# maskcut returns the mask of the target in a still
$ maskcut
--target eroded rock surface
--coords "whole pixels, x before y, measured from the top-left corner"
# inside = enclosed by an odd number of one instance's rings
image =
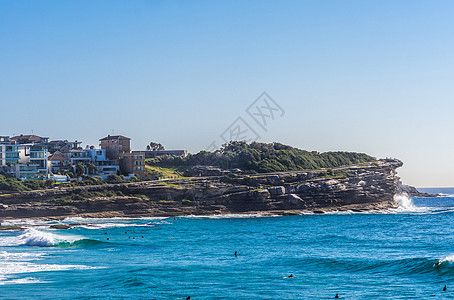
[[[154,181],[81,187],[73,188],[36,191],[18,193],[0,196],[0,218],[7,218],[86,216],[102,217],[125,216],[131,217],[148,216],[204,215],[212,214],[268,212],[275,214],[291,214],[309,210],[316,212],[321,212],[334,209],[339,210],[351,209],[358,210],[378,209],[396,207],[393,197],[397,193],[399,179],[394,171],[403,164],[398,160],[387,160],[374,165],[349,167],[336,169],[331,174],[325,170],[297,172],[285,172],[269,174],[200,177],[162,181]],[[106,191],[117,195],[102,196]]]

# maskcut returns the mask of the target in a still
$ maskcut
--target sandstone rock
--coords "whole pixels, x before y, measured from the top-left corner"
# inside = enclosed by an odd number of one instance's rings
[[[273,187],[268,189],[269,193],[272,195],[281,195],[285,194],[285,187],[283,186],[276,186],[278,187]]]
[[[293,204],[297,204],[295,205],[302,204],[305,202],[297,195],[295,194],[289,194],[289,197],[288,198],[290,203]]]

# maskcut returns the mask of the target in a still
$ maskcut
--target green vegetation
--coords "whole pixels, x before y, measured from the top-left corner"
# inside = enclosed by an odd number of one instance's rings
[[[13,177],[5,176],[4,176],[0,174],[0,190],[5,191],[14,191],[19,192],[26,191],[30,190],[30,188],[24,185],[23,182]]]
[[[77,180],[68,182],[55,182],[55,180],[28,180],[22,181],[10,176],[0,175],[0,191],[17,192],[21,192],[35,190],[39,190],[57,188],[66,188],[82,186],[95,185],[102,185],[110,183],[123,183],[140,181],[143,179],[136,177],[129,179],[125,179],[125,176],[113,174],[108,177],[106,181],[101,178],[92,177],[88,176],[83,176],[81,181]]]
[[[156,159],[147,159],[146,161],[147,165],[145,166],[147,170],[148,171],[152,174],[153,174],[158,178],[180,178],[184,172],[189,167],[187,166],[183,166],[167,167],[153,166],[151,165],[156,163]]]
[[[169,187],[173,187],[178,189],[182,189],[184,187],[178,186],[180,185],[173,184],[163,181],[162,180],[162,184]]]
[[[87,201],[91,199],[98,198],[106,198],[118,196],[125,196],[124,192],[111,190],[95,191],[84,191],[76,190],[69,195],[64,197],[59,198],[55,198],[47,201],[57,204],[63,205],[71,203],[73,201]]]
[[[229,169],[238,168],[250,173],[256,172],[261,173],[289,171],[329,168],[329,169],[358,164],[375,162],[376,159],[364,153],[344,152],[339,151],[335,152],[328,152],[320,153],[316,151],[306,151],[278,143],[272,143],[268,144],[264,143],[253,142],[249,144],[244,142],[233,141],[222,146],[220,150],[213,152],[202,151],[196,154],[185,157],[180,157],[162,156],[147,161],[147,165],[171,168],[178,168],[189,167],[199,165],[205,165],[218,166],[224,169]]]

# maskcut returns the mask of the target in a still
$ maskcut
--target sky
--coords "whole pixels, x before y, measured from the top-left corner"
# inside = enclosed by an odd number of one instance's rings
[[[404,183],[420,187],[454,186],[453,124],[454,100],[454,1],[337,1],[263,1],[159,1],[12,1],[0,0],[0,135],[35,134],[56,139],[79,140],[85,145],[98,145],[98,140],[111,133],[131,137],[133,150],[143,150],[150,141],[162,143],[167,149],[187,149],[193,153],[221,144],[230,133],[240,131],[261,142],[279,142],[307,150],[364,152],[379,158],[394,157],[402,160],[405,166],[398,170]]]

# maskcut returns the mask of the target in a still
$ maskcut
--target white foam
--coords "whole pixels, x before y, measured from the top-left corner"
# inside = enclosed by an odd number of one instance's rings
[[[28,261],[41,259],[45,256],[49,254],[46,253],[38,252],[24,252],[26,253],[18,252],[12,252],[0,251],[0,260],[3,261]]]
[[[73,235],[59,235],[44,231],[32,228],[28,228],[21,235],[17,236],[8,236],[0,237],[0,246],[20,246],[20,245],[45,247],[54,246],[61,242],[73,242],[79,240],[84,239],[84,237]]]
[[[251,218],[272,217],[277,217],[281,215],[277,215],[265,213],[250,213],[248,214],[229,214],[209,215],[190,215],[184,216],[185,218],[198,219],[220,219],[239,218]]]
[[[72,270],[80,270],[93,269],[97,267],[93,267],[82,265],[68,265],[46,264],[40,264],[29,262],[7,261],[3,261],[0,265],[0,284],[17,283],[35,283],[35,280],[30,280],[30,277],[18,279],[10,280],[11,275],[26,273],[45,272],[53,271]]]
[[[394,196],[394,200],[396,201],[399,206],[397,209],[391,210],[391,212],[402,213],[408,213],[406,212],[413,213],[419,213],[430,212],[432,208],[425,207],[421,207],[415,206],[411,198],[405,193],[401,194],[397,194]]]
[[[0,279],[0,285],[15,284],[21,284],[40,283],[45,283],[45,282],[33,277],[29,277],[14,279],[8,280],[8,278],[6,277],[2,278],[1,276]]]
[[[454,261],[454,254],[451,254],[447,256],[442,259],[441,258],[439,262],[441,263],[446,262],[453,263]]]
[[[10,278],[16,274],[29,273],[53,271],[70,270],[81,270],[92,269],[97,268],[83,265],[68,265],[46,264],[40,264],[36,262],[42,259],[47,254],[42,252],[12,252],[0,251],[0,285],[11,284],[20,284],[35,283],[42,282],[33,277],[17,278]]]
[[[17,238],[19,243],[19,245],[36,246],[52,246],[56,245],[55,236],[53,234],[41,231],[31,228],[29,229],[28,229],[21,235]]]

